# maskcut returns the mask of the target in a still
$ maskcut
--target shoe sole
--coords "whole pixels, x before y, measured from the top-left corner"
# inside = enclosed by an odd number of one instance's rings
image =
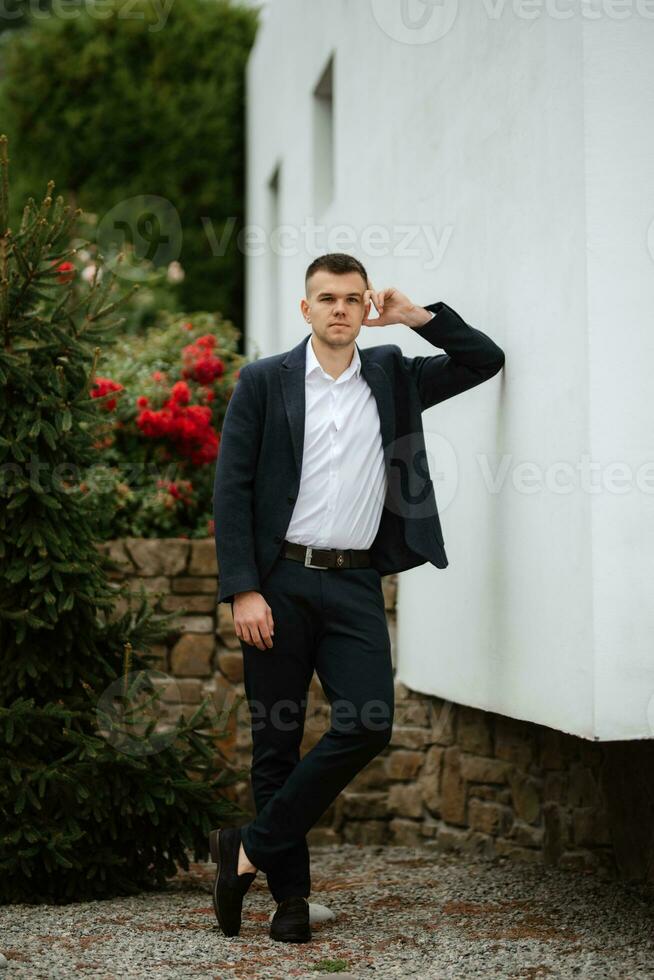
[[[270,937],[274,940],[283,942],[300,943],[309,942],[311,939],[311,933],[300,933],[284,935],[276,935],[271,932]]]

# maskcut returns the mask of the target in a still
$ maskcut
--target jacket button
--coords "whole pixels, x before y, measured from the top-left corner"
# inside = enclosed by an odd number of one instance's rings
[[[287,501],[288,499],[288,503],[292,503],[291,504],[295,502],[295,497],[291,496],[288,496]]]
[[[280,536],[276,536],[275,535],[274,540],[276,543],[281,543],[282,539]]]

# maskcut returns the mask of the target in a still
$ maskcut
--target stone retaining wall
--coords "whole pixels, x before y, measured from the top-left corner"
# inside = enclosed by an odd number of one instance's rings
[[[393,739],[387,748],[358,774],[310,832],[310,843],[348,842],[417,844],[460,852],[595,871],[612,876],[619,873],[611,835],[602,744],[414,692],[397,682]],[[250,767],[250,718],[244,691],[240,644],[234,633],[229,604],[216,605],[217,575],[214,539],[122,540],[102,546],[122,565],[119,579],[128,578],[136,589],[143,583],[161,611],[188,610],[179,618],[180,628],[154,651],[153,665],[170,676],[163,691],[171,712],[190,713],[207,696],[227,733],[219,748],[231,765]],[[329,707],[315,674],[310,689],[302,753],[314,746],[329,723]],[[382,580],[395,663],[395,575]],[[246,810],[255,813],[248,778],[227,790]]]

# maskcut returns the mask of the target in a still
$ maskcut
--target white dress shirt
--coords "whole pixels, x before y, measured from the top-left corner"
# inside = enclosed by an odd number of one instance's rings
[[[301,479],[297,498],[286,534],[286,540],[315,547],[367,549],[372,545],[378,529],[386,494],[387,485],[377,403],[361,371],[359,352],[356,343],[350,365],[335,379],[323,370],[316,356],[310,335],[306,345],[305,394],[305,427]]]

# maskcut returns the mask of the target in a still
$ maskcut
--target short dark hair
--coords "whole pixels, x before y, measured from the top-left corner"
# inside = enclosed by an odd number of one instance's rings
[[[368,278],[366,270],[363,265],[357,258],[345,253],[328,253],[315,259],[308,267],[305,274],[305,289],[307,296],[309,289],[309,281],[314,274],[322,269],[339,275],[354,272],[359,273],[362,277],[365,284],[364,288],[368,288]]]

